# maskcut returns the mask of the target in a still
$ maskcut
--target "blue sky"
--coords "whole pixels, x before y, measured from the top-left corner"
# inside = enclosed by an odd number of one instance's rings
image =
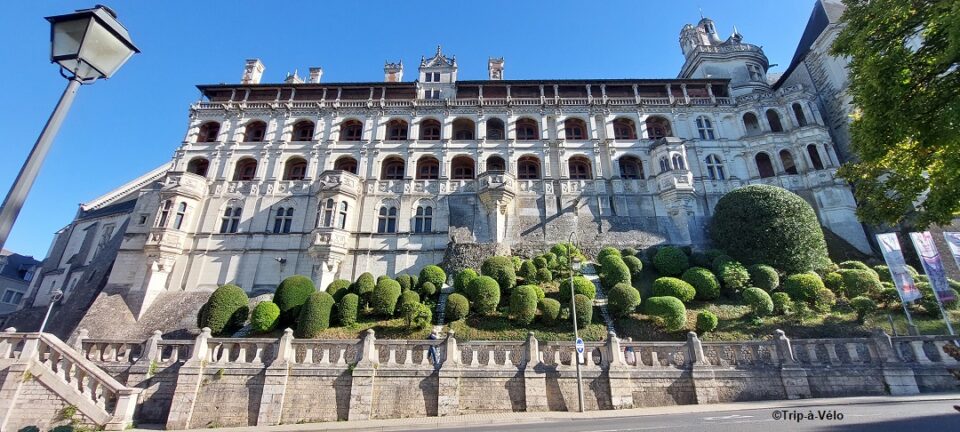
[[[54,232],[71,222],[79,203],[89,201],[170,160],[186,131],[189,104],[199,99],[196,83],[238,83],[245,58],[260,57],[266,66],[263,82],[278,82],[296,68],[303,77],[310,66],[324,67],[323,81],[382,81],[384,60],[403,60],[410,81],[420,56],[432,54],[439,43],[447,55],[457,55],[460,79],[485,79],[487,57],[505,56],[505,79],[570,78],[674,78],[683,62],[677,39],[682,25],[699,21],[699,8],[715,21],[723,39],[736,26],[748,42],[763,46],[776,72],[787,68],[815,0],[529,1],[329,1],[178,1],[117,1],[109,2],[143,53],[133,57],[112,79],[82,88],[7,243],[7,249],[44,258]],[[11,41],[0,48],[4,66],[0,101],[5,104],[0,126],[5,136],[0,167],[0,189],[6,193],[66,84],[49,61],[49,24],[42,18],[92,6],[94,1],[22,1],[6,3],[0,24],[0,40]]]

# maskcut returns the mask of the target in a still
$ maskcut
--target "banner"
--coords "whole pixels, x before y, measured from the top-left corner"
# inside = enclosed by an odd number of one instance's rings
[[[896,233],[885,233],[876,235],[879,244],[885,261],[889,269],[894,284],[898,291],[901,298],[904,303],[913,301],[921,297],[921,294],[917,288],[911,275],[907,269],[898,238]]]
[[[911,238],[917,251],[918,255],[935,293],[941,302],[946,302],[955,300],[955,296],[949,286],[944,268],[938,251],[931,235],[928,231],[917,233],[910,233]]]
[[[960,232],[944,232],[943,234],[947,244],[950,250],[954,260],[958,268],[960,268]]]

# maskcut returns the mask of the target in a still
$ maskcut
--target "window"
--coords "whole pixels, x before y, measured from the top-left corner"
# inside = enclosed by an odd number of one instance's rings
[[[590,161],[581,156],[577,156],[570,158],[568,162],[569,174],[570,179],[591,179],[592,175]]]
[[[408,126],[407,122],[403,120],[396,119],[390,121],[387,126],[387,140],[392,141],[400,141],[408,139]]]
[[[23,297],[23,293],[15,291],[8,289],[4,293],[2,300],[5,303],[17,305],[19,304]]]
[[[758,153],[755,157],[755,161],[757,166],[760,178],[768,178],[774,176],[774,170],[769,156],[765,153]]]
[[[453,126],[453,134],[455,140],[471,140],[475,139],[475,123],[469,119],[462,118],[454,119]]]
[[[315,126],[313,122],[306,120],[302,120],[294,124],[293,130],[292,141],[312,141],[314,136]]]
[[[486,135],[487,139],[492,140],[501,140],[505,139],[505,129],[504,122],[500,119],[496,118],[492,118],[486,121]]]
[[[235,181],[249,181],[254,179],[257,171],[257,161],[251,158],[244,158],[237,162],[236,168],[233,179]]]
[[[431,179],[429,180],[439,179],[439,163],[437,159],[429,156],[423,156],[417,162],[417,170],[416,179],[421,180]]]
[[[772,109],[768,109],[766,112],[766,116],[772,132],[783,132],[783,128],[780,119],[780,117],[776,110]]]
[[[427,233],[432,232],[432,222],[433,210],[431,206],[418,206],[414,220],[414,233]]]
[[[743,115],[743,120],[744,126],[746,130],[747,135],[754,135],[759,134],[761,130],[757,116],[753,112],[748,112]]]
[[[706,161],[707,173],[709,179],[714,180],[724,180],[725,176],[724,167],[721,159],[718,155],[711,154],[706,157]]]
[[[627,179],[643,179],[644,177],[642,163],[639,158],[632,156],[624,156],[619,159],[621,177]]]
[[[779,155],[786,174],[794,175],[799,174],[793,158],[792,153],[788,150],[784,149],[779,152]]]
[[[441,134],[441,126],[439,121],[432,119],[428,119],[421,122],[420,129],[420,135],[419,139],[422,140],[433,141],[440,140]]]
[[[273,233],[290,233],[294,208],[290,207],[286,208],[281,207],[277,209],[273,229]]]
[[[486,171],[505,171],[505,161],[500,157],[495,155],[487,158],[486,164]]]
[[[164,227],[166,226],[170,211],[172,207],[172,201],[167,199],[162,205],[159,218],[156,227]]]
[[[802,127],[807,125],[807,121],[801,105],[799,103],[795,103],[792,105],[792,109],[797,122],[798,126]]]
[[[345,201],[340,202],[338,224],[338,228],[345,229],[347,219],[348,211],[348,203]]]
[[[635,123],[631,120],[626,118],[618,118],[613,121],[614,135],[614,140],[636,140],[637,136]]]
[[[287,160],[285,164],[283,178],[285,180],[301,180],[305,179],[308,164],[306,160],[298,157],[294,157]]]
[[[318,217],[318,226],[325,227],[331,227],[333,222],[333,216],[335,201],[331,198],[326,200],[325,204],[320,204],[318,210],[322,210],[322,219]]]
[[[425,89],[424,92],[424,99],[426,99],[437,100],[441,98],[441,90],[437,89]]]
[[[363,127],[361,123],[357,120],[349,120],[342,123],[340,129],[340,141],[361,141]]]
[[[112,237],[115,228],[115,224],[105,224],[102,229],[100,233],[100,239],[98,243],[97,247],[94,253],[94,258],[98,256],[101,250],[105,247]]]
[[[267,126],[265,122],[259,121],[253,121],[248,123],[244,131],[244,142],[260,142],[264,141]]]
[[[405,164],[403,160],[396,156],[392,156],[385,159],[382,164],[380,180],[399,180],[404,178],[405,174]]]
[[[536,121],[527,118],[523,118],[516,121],[515,125],[516,129],[516,140],[534,140],[538,139],[538,125]]]
[[[186,171],[200,176],[206,176],[208,171],[209,165],[209,161],[204,158],[193,158],[188,164]]]
[[[357,163],[356,159],[348,156],[344,156],[337,159],[334,164],[334,170],[338,170],[350,172],[357,175]]]
[[[180,202],[178,206],[175,216],[174,224],[173,228],[179,230],[181,229],[185,215],[186,210],[188,205],[184,202]]]
[[[237,233],[242,209],[243,208],[239,207],[227,207],[224,212],[220,229],[220,233]]]
[[[666,156],[662,156],[659,160],[660,171],[661,173],[665,172],[670,171],[670,165],[668,160]]]
[[[579,119],[568,119],[564,121],[564,128],[565,138],[571,140],[582,140],[586,138],[586,126],[584,121]]]
[[[392,206],[390,207],[382,206],[379,211],[377,233],[395,233],[397,228],[397,208]]]
[[[453,158],[451,165],[452,169],[451,178],[455,180],[465,180],[474,178],[474,163],[473,159],[467,156],[458,156]]]
[[[197,142],[206,143],[217,142],[219,138],[220,126],[219,122],[206,122],[200,127],[197,139]]]
[[[518,159],[518,179],[540,179],[540,162],[538,158],[531,156],[524,156]]]
[[[758,65],[754,64],[747,64],[747,67],[751,82],[752,81],[764,82],[764,73]]]
[[[816,145],[815,144],[811,144],[807,146],[807,151],[811,161],[812,166],[816,170],[820,170],[824,169],[823,163]]]
[[[425,82],[440,82],[440,73],[438,72],[425,72]]]
[[[645,123],[646,125],[648,137],[651,139],[657,139],[672,136],[672,132],[669,121],[662,117],[654,116],[646,119]]]
[[[679,154],[674,154],[672,157],[672,165],[673,169],[678,170],[686,170],[685,163],[683,156]]]
[[[696,118],[696,124],[700,138],[700,139],[705,140],[715,140],[715,134],[712,126],[712,122],[706,116],[701,116]]]

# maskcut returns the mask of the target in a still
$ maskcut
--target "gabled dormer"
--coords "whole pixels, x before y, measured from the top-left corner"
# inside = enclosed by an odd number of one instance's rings
[[[422,57],[419,68],[418,91],[418,97],[422,99],[449,99],[455,97],[455,85],[457,78],[457,68],[456,57],[447,57],[443,55],[441,46],[438,45],[435,55],[429,59]]]

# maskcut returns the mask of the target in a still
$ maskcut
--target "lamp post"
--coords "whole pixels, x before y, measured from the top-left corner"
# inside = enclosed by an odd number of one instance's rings
[[[63,291],[57,288],[51,295],[51,296],[47,311],[38,332],[42,333],[44,330],[50,315],[54,304],[58,302],[62,299],[63,295]]]
[[[571,294],[571,313],[575,337],[578,342],[579,340],[578,327],[576,317],[575,290],[574,284],[573,282],[574,274],[580,271],[581,263],[579,257],[574,257],[571,261],[570,288]],[[575,358],[579,408],[579,412],[584,412],[584,398],[583,393],[580,360],[580,354],[578,351]]]
[[[140,52],[130,39],[128,32],[116,19],[116,14],[106,6],[98,5],[91,9],[79,10],[71,14],[47,17],[51,25],[51,62],[59,63],[61,75],[68,80],[68,84],[0,208],[0,249],[4,245],[26,198],[38,174],[44,160],[81,84],[89,84],[101,78],[109,78],[135,53]]]

